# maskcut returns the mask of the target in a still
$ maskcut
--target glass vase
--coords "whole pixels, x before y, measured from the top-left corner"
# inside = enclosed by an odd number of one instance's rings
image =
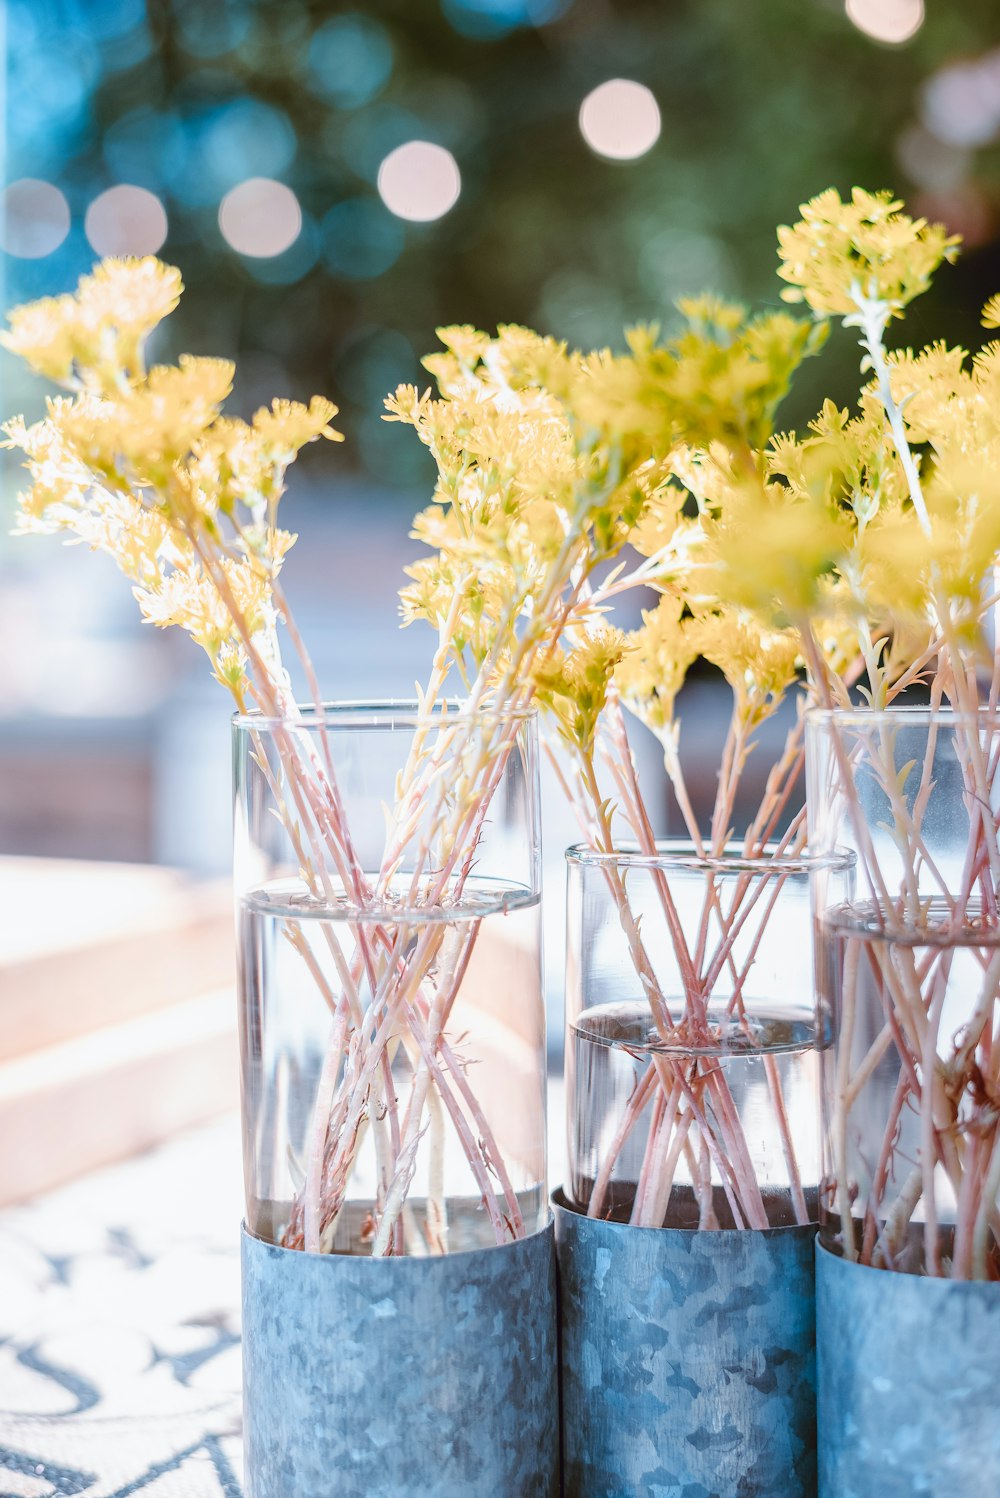
[[[537,747],[532,716],[391,704],[324,706],[279,721],[248,713],[234,719],[235,851],[247,1225],[253,1237],[286,1248],[347,1255],[434,1256],[512,1242],[537,1232],[546,1222],[544,1024],[540,963]]]
[[[808,730],[810,837],[817,846],[847,845],[857,854],[855,895],[846,901],[830,888],[816,901],[821,1015],[833,1038],[823,1065],[823,1184],[820,1203],[821,1241],[831,1252],[869,1267],[961,1281],[1000,1279],[1000,906],[1000,851],[996,821],[1000,799],[1000,718],[987,710],[969,715],[942,709],[897,709],[812,714]]]
[[[567,1025],[568,1195],[571,1206],[587,1215],[648,1227],[763,1229],[812,1222],[819,1175],[818,1050],[825,1037],[817,1028],[811,953],[810,874],[843,900],[850,883],[850,860],[787,855],[771,845],[752,858],[733,848],[720,857],[705,857],[688,844],[663,842],[652,856],[632,850],[601,855],[578,845],[568,851]]]
[[[652,855],[624,849],[604,856],[578,847],[568,853],[567,1068],[570,1174],[555,1216],[560,1285],[564,1476],[567,1492],[739,1493],[753,1498],[814,1498],[816,1477],[814,1222],[819,1167],[818,1050],[825,1038],[815,1020],[809,877],[849,892],[851,859],[789,856],[777,845],[748,858],[741,849],[707,858],[690,845],[663,842]]]

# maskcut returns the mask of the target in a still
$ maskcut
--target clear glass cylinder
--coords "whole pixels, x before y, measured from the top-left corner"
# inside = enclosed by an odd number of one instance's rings
[[[834,1039],[823,1064],[823,1179],[820,1216],[822,1243],[834,1252],[874,1267],[962,1280],[1000,1278],[1000,851],[996,821],[1000,799],[1000,718],[988,710],[967,715],[946,709],[896,708],[884,712],[842,711],[811,714],[807,739],[811,841],[817,846],[848,845],[857,858],[856,895],[844,902],[830,889],[816,902],[820,1009]]]
[[[248,1226],[254,1235],[290,1248],[358,1254],[438,1254],[502,1243],[533,1233],[546,1222],[544,1010],[541,983],[537,733],[532,715],[446,708],[423,714],[414,704],[346,705],[307,709],[289,720],[240,715],[234,721],[235,839],[245,1176]]]
[[[720,857],[701,857],[690,844],[662,842],[654,856],[626,849],[603,855],[579,845],[568,850],[567,1018],[568,1199],[580,1212],[649,1227],[762,1228],[812,1221],[819,1175],[817,1030],[811,952],[810,873],[830,882],[842,898],[850,880],[850,860],[786,856],[773,846],[750,858],[733,849]]]

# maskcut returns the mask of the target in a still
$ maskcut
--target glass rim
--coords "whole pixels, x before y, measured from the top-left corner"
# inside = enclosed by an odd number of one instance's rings
[[[537,707],[514,708],[494,703],[472,709],[459,698],[438,699],[429,710],[414,698],[324,700],[320,703],[296,703],[295,715],[269,715],[258,709],[234,712],[231,717],[232,728],[243,730],[306,729],[311,730],[374,729],[389,730],[445,724],[452,725],[510,721],[527,724],[537,718]]]
[[[959,709],[947,704],[935,707],[925,704],[901,704],[881,709],[871,709],[860,706],[827,708],[817,706],[808,708],[805,715],[807,726],[819,727],[838,724],[851,727],[878,726],[882,727],[892,724],[950,724],[967,725],[987,723],[1000,729],[1000,708],[982,704],[974,710]]]
[[[565,861],[572,866],[602,868],[609,867],[672,870],[703,873],[749,874],[761,877],[772,872],[810,874],[826,870],[845,870],[856,865],[858,855],[844,846],[825,853],[778,854],[779,842],[770,841],[755,855],[744,854],[741,842],[728,844],[734,851],[717,855],[698,854],[691,839],[654,839],[656,854],[645,853],[636,845],[626,841],[611,851],[596,850],[583,843],[572,844],[564,852]]]

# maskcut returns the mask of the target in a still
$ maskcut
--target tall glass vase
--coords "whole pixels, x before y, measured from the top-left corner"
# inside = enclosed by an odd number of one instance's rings
[[[250,713],[235,719],[235,841],[247,1230],[244,1237],[247,1458],[254,1494],[277,1492],[282,1471],[296,1470],[296,1498],[319,1498],[337,1471],[338,1492],[433,1493],[479,1482],[492,1461],[512,1492],[548,1489],[554,1462],[552,1253],[545,1182],[545,1039],[540,963],[537,755],[534,718],[495,710],[422,712],[413,704],[346,704],[272,721]],[[484,1439],[475,1451],[458,1434],[468,1420],[480,1420]]]
[[[778,846],[709,858],[690,845],[663,843],[654,852],[568,850],[567,1040],[568,1177],[557,1226],[562,1277],[565,1455],[569,1492],[589,1493],[624,1463],[624,1491],[643,1491],[656,1472],[703,1491],[805,1496],[813,1487],[815,1467],[812,1247],[819,1168],[818,1051],[825,1039],[816,1022],[811,941],[810,876],[845,897],[850,890],[851,859],[787,856]],[[601,1346],[601,1384],[610,1407],[628,1412],[613,1423],[590,1420],[588,1346]],[[648,1376],[636,1386],[637,1358]]]
[[[819,1303],[821,1415],[824,1421],[823,1492],[865,1492],[877,1469],[880,1494],[1000,1492],[1000,1445],[993,1402],[1000,1375],[1000,805],[1000,719],[989,710],[900,709],[814,714],[808,732],[810,835],[816,846],[850,845],[859,871],[852,900],[816,900],[821,1012],[832,1038],[823,1066],[823,1180],[820,1201]],[[935,1433],[932,1451],[910,1437],[922,1419]]]

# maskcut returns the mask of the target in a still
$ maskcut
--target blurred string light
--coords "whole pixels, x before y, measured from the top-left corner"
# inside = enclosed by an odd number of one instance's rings
[[[472,38],[486,40],[502,37],[521,27],[546,25],[562,16],[570,7],[572,0],[443,0],[442,8],[447,19],[454,29],[461,34]]]
[[[253,174],[273,179],[286,170],[297,152],[297,135],[285,112],[254,98],[244,97],[231,102],[220,109],[210,109],[197,121],[197,143],[198,162],[207,183],[214,183],[219,191],[226,191]]]
[[[207,59],[223,56],[234,51],[246,40],[251,24],[250,9],[243,0],[228,4],[225,0],[187,0],[175,8],[175,17],[181,45],[191,55]]]
[[[461,178],[455,158],[444,148],[428,141],[412,140],[391,151],[380,164],[377,181],[378,191],[384,203],[397,217],[416,222],[428,222],[440,218],[454,206],[461,192]]]
[[[180,98],[175,109],[155,110],[143,105],[121,116],[106,130],[101,148],[110,174],[151,188],[166,189],[177,201],[194,207],[216,205],[225,192],[255,174],[276,179],[285,173],[297,153],[297,135],[285,111],[253,98],[241,97],[225,101]]]
[[[248,257],[244,262],[247,270],[254,279],[265,284],[279,286],[290,286],[299,281],[311,271],[317,262],[320,245],[320,237],[317,225],[310,216],[303,214],[300,232],[291,245],[276,255],[265,257]]]
[[[898,137],[895,147],[896,160],[914,185],[928,191],[939,192],[949,191],[961,185],[968,176],[971,159],[968,151],[944,141],[918,121],[911,124]]]
[[[49,255],[59,248],[69,233],[71,221],[70,209],[65,196],[54,184],[38,179],[24,178],[7,185],[0,200],[0,247],[8,254],[24,259],[38,259]]]
[[[95,50],[83,37],[71,49],[24,42],[12,46],[13,15],[8,22],[8,45],[5,110],[8,121],[17,121],[17,133],[11,132],[7,141],[7,168],[16,172],[19,159],[29,160],[35,170],[60,163],[74,150],[76,140],[89,123],[91,112],[91,93],[100,69]]]
[[[99,195],[88,207],[85,218],[85,232],[90,245],[100,255],[152,255],[159,250],[167,237],[168,223],[164,207],[157,195],[139,186],[123,184],[112,187]]]
[[[697,222],[697,205],[693,205],[687,214],[677,211],[677,224],[690,223],[692,227],[671,227],[655,232],[643,241],[637,257],[636,268],[642,288],[662,307],[670,306],[678,297],[696,294],[706,287],[721,295],[739,295],[738,268],[726,245],[708,231],[694,226]]]
[[[357,175],[373,184],[377,181],[379,168],[386,157],[399,146],[420,137],[426,128],[419,117],[409,110],[386,103],[375,103],[343,119],[332,116],[323,136],[332,154],[338,155]]]
[[[951,146],[973,148],[988,144],[1000,135],[1000,50],[994,50],[977,59],[947,65],[932,76],[923,87],[920,99],[920,115],[925,126],[939,140]]]
[[[320,26],[313,35],[308,50],[308,69],[314,87],[334,104],[345,109],[354,109],[369,102],[379,94],[390,78],[393,67],[393,49],[389,34],[377,21],[360,14],[346,14],[331,19]]]
[[[846,0],[845,7],[847,16],[858,29],[873,39],[887,44],[898,45],[910,40],[920,30],[925,18],[924,0]]]
[[[255,177],[242,182],[230,190],[223,199],[218,214],[219,227],[227,243],[240,254],[254,258],[277,257],[294,244],[302,228],[302,211],[294,192],[284,184],[269,178]]]
[[[579,113],[579,126],[585,141],[595,154],[614,160],[635,160],[647,153],[657,141],[661,132],[661,117],[659,107],[653,94],[646,86],[632,80],[615,78],[600,85],[584,98]]]
[[[146,0],[63,0],[54,8],[58,13],[60,27],[70,29],[78,33],[86,33],[102,41],[118,38],[144,25],[146,17]]]
[[[383,204],[367,198],[351,198],[334,205],[321,221],[322,257],[326,268],[342,279],[361,281],[376,278],[391,268],[404,249],[404,232],[397,219],[387,212]]]

